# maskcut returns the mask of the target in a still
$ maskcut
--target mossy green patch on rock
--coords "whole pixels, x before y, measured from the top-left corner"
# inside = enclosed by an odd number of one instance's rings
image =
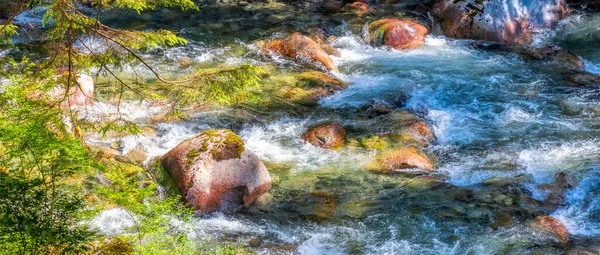
[[[298,75],[298,81],[297,85],[304,88],[323,88],[329,91],[336,91],[346,89],[349,85],[343,81],[333,77],[325,73],[317,71],[311,71],[309,72],[305,72]]]
[[[189,168],[191,165],[200,154],[198,150],[196,149],[191,149],[187,156],[188,159],[187,160],[186,166]],[[202,145],[204,146],[206,143]]]
[[[388,147],[388,143],[385,138],[383,138],[378,136],[375,136],[371,137],[365,138],[361,140],[361,145],[365,148],[370,149],[374,149],[378,150],[387,148]]]
[[[226,129],[222,130],[206,130],[200,134],[207,137],[198,149],[203,152],[209,151],[212,156],[213,160],[220,161],[235,158],[240,158],[245,149],[245,147],[243,139],[230,130]],[[196,157],[200,155],[200,153],[197,154]]]

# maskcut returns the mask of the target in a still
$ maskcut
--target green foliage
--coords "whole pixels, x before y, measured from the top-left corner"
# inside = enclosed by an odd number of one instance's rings
[[[192,106],[196,104],[210,102],[227,105],[244,100],[257,100],[249,91],[249,88],[257,87],[262,77],[266,72],[262,69],[251,65],[242,65],[237,67],[217,69],[199,70],[195,73],[188,83],[175,86],[171,86],[170,98],[177,98],[176,106],[185,107]]]
[[[75,253],[84,250],[86,242],[94,235],[83,225],[79,224],[86,205],[79,186],[68,184],[76,176],[90,171],[98,166],[89,156],[87,148],[80,141],[73,138],[55,109],[50,109],[42,102],[28,99],[28,93],[24,89],[30,81],[19,76],[14,76],[11,84],[3,85],[3,91],[0,96],[0,254],[9,254]],[[12,63],[17,70],[22,65],[24,73],[30,73],[30,66],[26,63]]]
[[[92,250],[142,254],[197,254],[198,250],[177,225],[188,221],[193,212],[181,202],[180,196],[159,194],[155,175],[139,167],[111,160],[96,162],[81,139],[81,127],[105,134],[109,132],[124,133],[140,133],[135,123],[120,118],[103,120],[98,123],[80,119],[74,107],[61,107],[69,92],[77,86],[77,74],[95,70],[118,81],[119,105],[125,91],[131,91],[141,98],[165,98],[162,94],[143,87],[136,87],[118,75],[118,70],[129,65],[144,65],[165,85],[164,93],[180,99],[174,103],[173,115],[182,116],[181,108],[203,103],[228,104],[253,98],[248,88],[257,86],[265,70],[248,65],[208,70],[199,70],[182,81],[166,81],[140,57],[142,52],[157,47],[168,47],[186,44],[186,40],[167,30],[151,31],[119,30],[102,25],[98,17],[84,14],[77,8],[82,4],[90,4],[99,8],[97,13],[110,8],[128,8],[138,12],[155,9],[159,6],[198,9],[191,0],[69,0],[53,1],[25,0],[24,6],[46,10],[43,19],[43,37],[33,39],[49,51],[40,58],[31,61],[25,50],[14,57],[0,57],[0,78],[9,79],[8,83],[0,84],[0,254],[75,254]],[[127,211],[135,224],[128,234],[115,238],[98,237],[83,224],[92,207],[83,198],[93,192],[100,196],[106,203],[121,207]],[[22,46],[11,44],[11,38],[19,33],[27,36],[35,27],[18,27],[10,23],[0,25],[0,47],[4,49]],[[200,249],[200,253],[239,254],[244,251],[235,246],[219,246],[208,250]],[[109,183],[86,185],[81,183],[100,175]],[[93,45],[91,38],[103,45],[100,49]],[[52,93],[58,88],[64,90],[65,94]]]
[[[134,165],[112,161],[106,161],[103,176],[109,181],[108,185],[97,186],[95,192],[111,203],[126,210],[134,224],[130,230],[133,234],[124,235],[119,238],[128,241],[133,245],[133,249],[139,254],[171,254],[175,253],[184,254],[191,254],[193,249],[192,245],[183,231],[179,229],[176,224],[182,224],[188,221],[193,214],[187,206],[181,203],[179,196],[168,196],[163,198],[159,195],[156,183],[149,173]]]
[[[18,34],[17,29],[18,27],[12,24],[7,24],[3,25],[0,25],[0,46],[5,45],[12,45],[10,38]]]

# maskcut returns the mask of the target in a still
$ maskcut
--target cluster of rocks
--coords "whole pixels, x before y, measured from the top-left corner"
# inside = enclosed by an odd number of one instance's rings
[[[535,48],[526,45],[531,39],[533,29],[540,26],[554,27],[570,12],[564,0],[555,0],[550,8],[544,9],[542,14],[530,13],[521,13],[514,15],[512,10],[500,10],[496,2],[489,0],[436,0],[429,5],[434,25],[411,18],[383,18],[367,23],[366,42],[375,47],[387,47],[397,50],[415,49],[424,45],[426,35],[439,29],[443,34],[453,38],[483,40],[505,44],[500,48],[522,55],[526,60],[543,62],[557,69],[567,86],[594,86],[600,83],[600,78],[585,71],[584,62],[572,52],[555,46]],[[207,130],[183,142],[162,157],[162,164],[174,181],[185,200],[199,213],[218,211],[233,212],[258,201],[271,188],[272,180],[266,167],[257,156],[246,148],[242,139],[230,130]],[[435,137],[424,120],[413,113],[398,110],[394,102],[375,102],[353,113],[358,117],[367,119],[361,124],[345,124],[335,121],[325,122],[308,128],[299,138],[314,146],[334,150],[346,147],[360,147],[376,151],[372,161],[361,167],[377,173],[391,173],[399,170],[414,169],[427,172],[435,170],[435,164],[425,152],[428,145],[435,142]],[[280,96],[302,105],[317,106],[319,100],[348,87],[347,83],[334,77],[338,69],[331,56],[339,56],[339,52],[328,43],[332,40],[325,32],[310,33],[291,32],[281,38],[259,43],[262,53],[279,55],[309,66],[312,70],[298,75],[298,86],[280,91]],[[310,210],[301,213],[318,222],[332,214],[336,199],[333,195],[320,192],[312,192],[293,197],[289,204],[297,211],[305,210],[302,204],[316,204]],[[305,1],[305,4],[317,4],[327,13],[344,12],[358,13],[362,22],[365,14],[374,13],[378,7],[370,5],[368,1],[347,2],[343,1]],[[536,211],[530,215],[532,228],[552,235],[562,242],[568,242],[568,230],[556,219]],[[80,76],[80,91],[74,93],[68,101],[83,105],[90,103],[89,99],[93,92],[93,81],[90,89],[84,76]],[[558,180],[557,183],[539,188],[549,190],[553,197],[548,198],[548,204],[555,202],[559,205],[567,184]],[[495,228],[504,226],[512,218],[508,212],[499,209],[492,224]],[[132,163],[140,164],[147,158],[130,152]],[[523,205],[533,199],[520,193],[513,196],[522,198]],[[481,203],[488,203],[487,194],[477,194]],[[499,203],[510,203],[511,199],[499,198]],[[395,5],[398,1],[384,1]]]

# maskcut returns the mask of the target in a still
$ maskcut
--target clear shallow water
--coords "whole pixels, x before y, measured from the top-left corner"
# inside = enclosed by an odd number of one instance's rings
[[[528,193],[536,200],[544,200],[545,194],[537,185],[551,183],[558,172],[566,172],[578,184],[566,192],[565,205],[545,212],[564,222],[572,235],[600,240],[600,117],[599,90],[563,88],[551,75],[552,70],[537,67],[514,54],[483,51],[471,42],[429,36],[423,48],[406,51],[397,51],[373,48],[362,43],[357,36],[349,34],[337,39],[333,45],[341,51],[341,57],[334,59],[340,69],[339,77],[350,83],[350,87],[320,101],[320,108],[336,110],[361,107],[375,100],[401,94],[410,96],[404,109],[415,111],[424,116],[436,135],[438,142],[426,150],[435,157],[439,167],[432,177],[390,176],[369,173],[359,168],[375,154],[371,151],[349,148],[338,151],[327,151],[302,143],[299,137],[308,126],[326,120],[337,120],[346,125],[358,124],[359,120],[348,119],[336,114],[316,113],[305,118],[293,117],[249,122],[231,121],[218,112],[199,115],[188,123],[157,125],[157,135],[123,138],[121,149],[125,152],[136,147],[144,147],[152,157],[162,155],[181,141],[203,130],[213,128],[232,128],[245,139],[248,147],[269,165],[276,181],[272,193],[276,202],[267,212],[229,216],[218,213],[197,218],[191,226],[185,226],[192,237],[221,239],[225,234],[246,241],[260,236],[263,243],[256,251],[266,254],[273,252],[307,254],[521,254],[535,250],[560,254],[549,237],[532,231],[526,221],[495,229],[490,226],[497,214],[503,212],[495,203],[504,199],[496,195],[505,191],[503,187],[486,186],[486,180],[496,177],[505,178],[518,177]],[[572,20],[565,28],[544,39],[564,46],[575,51],[585,59],[588,71],[598,73],[600,65],[600,46],[573,44],[580,30],[594,30],[598,20],[595,16]],[[265,61],[252,52],[241,57],[227,57],[227,49],[194,42],[189,46],[167,50],[159,54],[158,61],[178,59],[187,56],[197,62],[212,61],[254,63]],[[331,192],[336,198],[336,208],[330,220],[314,222],[298,216],[290,204],[294,197],[315,190]],[[299,68],[288,61],[277,59],[278,65],[285,68]],[[139,111],[132,111],[131,118],[135,119]],[[462,196],[472,196],[471,201],[465,201]]]

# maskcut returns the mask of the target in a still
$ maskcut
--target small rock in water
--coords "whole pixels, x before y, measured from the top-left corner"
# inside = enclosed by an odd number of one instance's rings
[[[184,141],[162,157],[162,164],[179,188],[182,195],[191,206],[200,213],[208,213],[218,210],[226,212],[233,212],[241,205],[250,205],[271,188],[271,179],[268,171],[259,158],[253,153],[246,149],[243,140],[230,130],[208,130]]]
[[[385,45],[397,49],[408,49],[417,48],[423,45],[425,40],[425,37],[428,33],[428,29],[424,26],[414,21],[406,19],[398,20],[400,19],[382,19],[369,24],[369,37],[371,44],[376,46]]]
[[[96,154],[96,155],[95,159],[98,160],[107,159],[111,159],[116,157],[120,155],[120,152],[114,149],[105,147],[103,147],[99,149],[99,150]]]
[[[327,149],[337,149],[341,147],[345,138],[346,131],[344,127],[340,124],[336,122],[331,122],[314,126],[310,128],[302,135],[302,139],[307,142],[315,146],[321,147]]]
[[[547,233],[552,235],[557,238],[564,243],[568,242],[568,231],[562,222],[557,219],[550,216],[538,216],[531,224],[532,228],[537,231]]]
[[[132,162],[139,165],[140,164],[144,162],[147,158],[147,154],[145,151],[135,148],[137,149],[130,150],[126,155],[131,161]]]

